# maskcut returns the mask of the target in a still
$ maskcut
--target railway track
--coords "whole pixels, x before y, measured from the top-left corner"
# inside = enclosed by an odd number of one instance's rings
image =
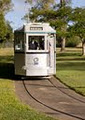
[[[50,115],[54,114],[56,115],[52,115],[57,117],[55,118],[59,118],[65,120],[63,119],[68,120],[85,120],[84,109],[85,111],[85,98],[82,97],[73,92],[71,89],[70,91],[70,95],[67,91],[68,91],[68,88],[61,84],[62,83],[57,83],[58,81],[54,79],[56,78],[50,78],[52,79],[32,80],[22,80],[22,82],[24,89],[26,92],[30,97],[30,98],[34,100],[35,104],[39,104],[40,106],[44,106],[44,110],[43,112],[47,113],[46,112],[48,111],[45,112],[45,108],[46,108],[51,111],[52,111],[52,114]],[[71,94],[72,93],[73,93],[75,94],[73,95]],[[76,96],[74,96],[74,95],[76,94]]]
[[[66,92],[62,90],[62,88],[57,86],[49,79],[48,79],[53,86],[57,89],[59,90],[64,94],[73,99],[82,103],[85,103],[85,97],[84,100],[77,98],[71,94],[67,93]]]

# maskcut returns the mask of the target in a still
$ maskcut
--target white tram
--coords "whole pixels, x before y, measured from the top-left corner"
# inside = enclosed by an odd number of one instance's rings
[[[28,24],[23,25],[23,27],[19,29],[15,30],[14,35],[14,55],[15,75],[30,76],[48,76],[56,74],[56,32],[50,25],[49,27],[49,23],[26,23]]]

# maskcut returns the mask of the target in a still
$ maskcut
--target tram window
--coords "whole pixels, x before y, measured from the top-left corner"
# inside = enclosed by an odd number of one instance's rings
[[[29,36],[29,43],[28,41],[29,45],[29,50],[44,50],[45,37],[43,36]]]
[[[22,42],[18,43],[15,45],[15,50],[22,50]]]
[[[18,51],[24,51],[24,35],[19,33],[20,34],[16,34],[15,37],[15,50]]]
[[[15,46],[15,50],[20,50],[20,44],[18,44]]]

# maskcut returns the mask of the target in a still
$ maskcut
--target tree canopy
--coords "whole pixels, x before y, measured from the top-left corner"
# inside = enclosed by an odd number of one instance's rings
[[[0,0],[0,14],[2,11],[4,15],[5,14],[12,8],[12,5],[11,0]]]
[[[5,21],[4,16],[1,12],[0,15],[0,41],[2,42],[5,38],[7,30],[6,24]]]
[[[70,17],[71,21],[72,22],[74,23],[69,27],[70,34],[73,35],[79,36],[82,42],[82,55],[85,55],[85,8],[76,8],[72,10],[72,13]]]
[[[72,9],[69,5],[68,7],[65,1],[66,0],[60,0],[63,1],[59,4],[57,4],[55,3],[54,5],[54,0],[52,1],[48,0],[47,2],[49,3],[47,8],[44,3],[46,1],[44,0],[39,0],[39,2],[38,2],[31,8],[30,13],[29,11],[29,17],[31,21],[40,22],[49,22],[52,27],[56,27],[55,28],[57,32],[57,36],[61,38],[61,40],[65,39],[68,33],[67,28],[68,23],[69,19],[68,18],[71,13]],[[25,17],[26,19],[28,16],[27,14]]]
[[[7,22],[5,19],[5,14],[8,12],[9,12],[10,9],[12,8],[12,3],[11,3],[11,0],[0,0],[0,43],[2,43],[2,42],[6,41],[7,38],[9,40],[13,36],[12,28],[11,28],[10,23]],[[10,34],[10,35],[7,34]],[[10,36],[8,37],[8,36]],[[11,37],[9,38],[9,37]]]
[[[73,9],[72,13],[70,17],[70,18],[73,23],[72,27],[71,25],[70,28],[72,33],[75,34],[81,38],[85,39],[85,8],[77,8]]]

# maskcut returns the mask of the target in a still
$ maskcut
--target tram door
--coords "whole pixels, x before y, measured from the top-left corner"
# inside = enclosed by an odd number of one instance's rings
[[[55,44],[54,37],[55,36],[51,35],[48,37],[48,42],[49,56],[49,66],[50,70],[49,68],[49,74],[54,74],[55,72],[55,57],[54,50],[55,52],[55,47],[54,42]]]

